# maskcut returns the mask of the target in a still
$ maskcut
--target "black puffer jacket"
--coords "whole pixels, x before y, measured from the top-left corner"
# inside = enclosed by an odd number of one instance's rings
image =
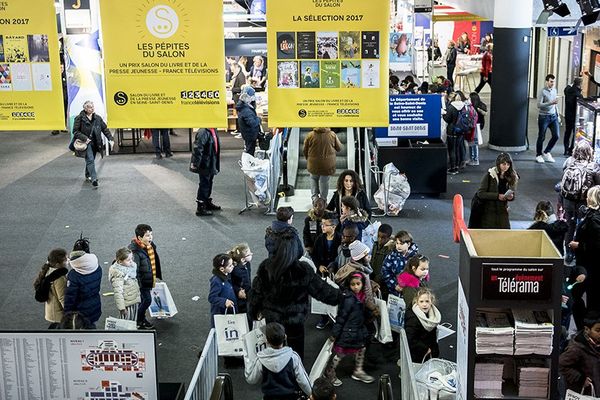
[[[154,283],[150,258],[145,249],[141,247],[133,240],[128,247],[132,251],[134,260],[137,265],[137,277],[140,288],[146,289],[150,289],[154,287]],[[162,279],[160,260],[156,250],[156,246],[152,241],[152,246],[154,250],[156,269],[156,278]]]
[[[102,118],[98,115],[94,113],[91,120],[87,118],[85,111],[83,109],[78,116],[74,119],[73,130],[74,138],[84,141],[84,142],[90,139],[93,148],[95,152],[101,152],[102,146],[102,132],[106,136],[109,141],[113,141],[113,137]]]
[[[343,291],[343,299],[338,307],[336,319],[332,329],[332,335],[335,339],[335,345],[345,348],[361,348],[365,346],[368,335],[368,331],[365,325],[365,316],[366,308],[350,290]]]
[[[206,176],[209,175],[216,175],[220,170],[220,142],[218,136],[215,131],[215,136],[217,139],[217,149],[215,149],[215,142],[209,129],[202,128],[197,131],[193,147],[190,165],[190,171]]]
[[[309,310],[309,295],[322,302],[331,305],[336,305],[340,302],[341,292],[329,285],[316,274],[309,264],[301,261],[297,261],[284,271],[277,281],[271,281],[267,269],[268,258],[259,265],[257,274],[253,281],[250,297],[250,309],[254,320],[260,314],[265,318],[267,323],[272,322],[277,322],[287,325],[297,325],[304,324]]]
[[[588,277],[592,282],[596,282],[600,280],[600,272],[597,261],[600,250],[600,210],[588,208],[583,218],[576,231],[574,241],[579,243],[576,253],[577,264],[586,268],[588,273]]]

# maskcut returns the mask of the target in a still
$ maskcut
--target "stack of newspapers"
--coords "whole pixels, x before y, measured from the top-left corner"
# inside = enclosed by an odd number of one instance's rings
[[[477,398],[503,398],[502,392],[503,376],[504,363],[500,361],[489,360],[484,362],[478,362],[475,364],[474,385],[474,393]]]
[[[533,398],[547,398],[548,393],[550,369],[542,365],[538,365],[537,360],[526,360],[520,360],[518,370],[518,382],[519,386],[518,391],[518,396],[530,399]]]
[[[554,328],[552,320],[546,311],[538,311],[516,309],[512,311],[515,323],[515,355],[537,354],[542,355],[550,355],[552,351],[553,332]]]
[[[513,355],[513,345],[515,329],[512,326],[508,312],[499,312],[477,311],[476,320],[477,318],[476,335],[476,354],[500,354]]]

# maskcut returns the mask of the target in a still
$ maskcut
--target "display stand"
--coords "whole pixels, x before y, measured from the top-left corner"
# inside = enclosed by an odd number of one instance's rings
[[[544,231],[528,230],[469,230],[461,232],[459,280],[458,287],[457,359],[458,369],[458,399],[495,398],[499,396],[481,396],[481,388],[492,383],[479,383],[479,397],[475,392],[475,368],[477,363],[489,362],[493,358],[499,364],[504,363],[501,388],[504,399],[531,399],[536,397],[519,396],[519,366],[526,367],[539,363],[550,370],[547,396],[537,398],[558,399],[558,364],[560,335],[561,289],[563,278],[563,261],[558,251]],[[477,354],[476,333],[478,312],[502,312],[512,310],[545,311],[553,321],[552,351],[549,355],[533,354],[523,355]]]
[[[587,100],[579,99],[577,103],[575,134],[575,141],[586,140],[594,150],[594,158],[595,162],[600,162],[600,134],[597,133],[600,128],[600,102]]]

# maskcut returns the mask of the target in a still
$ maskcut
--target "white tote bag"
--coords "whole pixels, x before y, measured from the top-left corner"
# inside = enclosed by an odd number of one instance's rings
[[[150,317],[161,318],[170,318],[177,314],[178,311],[170,292],[169,288],[165,282],[161,281],[156,283],[154,288],[150,291],[152,301],[149,308]]]
[[[479,145],[483,145],[483,138],[481,130],[481,125],[479,124],[476,125],[476,130],[477,144]]]
[[[404,326],[404,317],[406,309],[406,305],[404,299],[395,295],[389,294],[387,304],[390,325],[392,331],[399,332]]]
[[[105,319],[105,330],[137,330],[137,325],[136,321],[130,320],[121,319],[110,316]]]
[[[335,320],[337,313],[337,306],[329,305],[321,302],[311,297],[311,313],[321,315],[329,315],[331,319]],[[337,289],[339,287],[329,276],[324,280],[331,286]]]
[[[255,321],[254,324],[255,328],[243,336],[243,341],[244,361],[247,365],[249,361],[255,359],[258,352],[264,350],[267,346],[267,342],[265,334],[265,325],[260,323],[260,321]]]
[[[385,301],[379,298],[375,298],[375,303],[379,310],[380,318],[378,323],[377,319],[375,320],[376,328],[376,338],[379,342],[383,344],[388,343],[393,341],[392,333],[387,305]]]
[[[242,357],[243,355],[244,346],[242,337],[249,332],[247,316],[245,313],[239,314],[235,314],[235,310],[233,310],[234,314],[214,315],[214,322],[217,338],[218,356],[233,356]]]
[[[318,355],[311,369],[309,376],[310,381],[312,386],[316,379],[317,379],[323,375],[330,357],[331,356],[334,343],[331,339],[328,338]]]
[[[595,391],[593,385],[591,387],[591,395],[586,395],[582,394],[586,389],[582,390],[581,394],[569,389],[566,393],[565,400],[593,400],[598,398],[596,397],[595,396]]]

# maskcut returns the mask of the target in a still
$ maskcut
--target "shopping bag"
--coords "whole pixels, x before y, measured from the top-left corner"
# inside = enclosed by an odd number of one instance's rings
[[[247,364],[250,360],[254,360],[258,352],[263,350],[267,348],[267,342],[265,334],[265,325],[259,324],[261,323],[255,324],[261,321],[255,321],[254,325],[258,325],[258,326],[243,336],[243,349],[244,363]]]
[[[244,348],[242,337],[249,332],[247,316],[245,313],[239,314],[235,314],[235,310],[233,310],[234,314],[214,315],[214,323],[216,332],[218,353],[219,356],[233,356],[242,357]]]
[[[311,384],[314,384],[315,380],[322,376],[323,376],[326,367],[330,357],[331,356],[334,343],[330,338],[328,338],[318,355],[312,367],[310,372],[309,377]]]
[[[476,133],[477,143],[478,145],[482,145],[483,143],[483,139],[481,129],[481,127],[478,123],[476,126]]]
[[[391,328],[388,310],[387,305],[385,301],[379,298],[374,298],[375,302],[377,307],[378,307],[380,316],[379,321],[376,318],[376,338],[379,342],[383,344],[388,343],[393,341]]]
[[[415,378],[417,389],[417,399],[424,400],[434,399],[441,400],[453,400],[456,398],[457,382],[457,364],[453,362],[437,358],[433,358],[423,362],[422,366],[417,370],[415,370]]]
[[[137,330],[137,325],[136,321],[130,320],[121,319],[110,316],[105,319],[105,330]]]
[[[377,240],[378,229],[381,225],[381,221],[375,221],[371,223],[363,230],[362,235],[361,242],[367,246],[371,252],[374,244]]]
[[[593,400],[598,398],[596,397],[595,396],[595,391],[593,385],[591,387],[591,395],[586,395],[582,394],[588,389],[584,388],[581,393],[578,393],[572,390],[568,389],[566,393],[565,400]]]
[[[404,299],[395,295],[389,294],[387,304],[390,325],[392,331],[399,332],[404,326],[404,317],[406,309],[406,305]]]
[[[163,318],[169,318],[174,316],[178,311],[170,292],[169,288],[165,282],[161,281],[156,283],[155,286],[151,291],[151,295],[152,301],[149,308],[150,317]]]
[[[337,306],[325,304],[311,297],[311,314],[328,315],[331,319],[335,320],[337,313]],[[337,289],[339,286],[329,277],[324,278],[329,285]]]
[[[437,326],[437,332],[436,336],[438,342],[443,339],[455,333],[455,331],[451,329],[452,325],[449,323],[442,323]]]

